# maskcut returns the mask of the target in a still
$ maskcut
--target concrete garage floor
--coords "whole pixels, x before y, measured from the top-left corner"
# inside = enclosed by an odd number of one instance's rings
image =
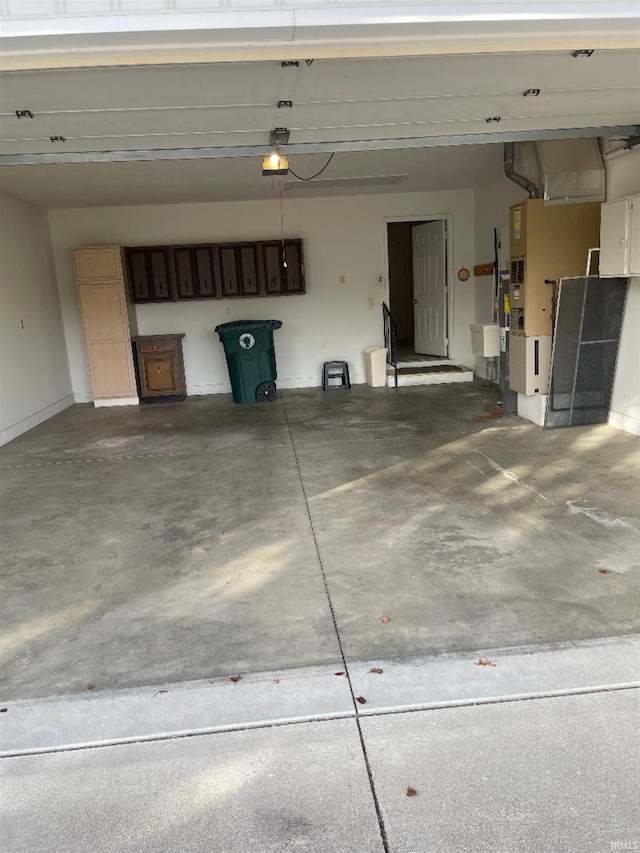
[[[350,662],[538,644],[557,644],[630,633],[638,628],[637,578],[639,563],[638,439],[603,425],[546,432],[512,415],[484,421],[485,406],[495,400],[495,387],[478,384],[392,390],[357,387],[348,392],[290,391],[274,404],[239,408],[226,396],[192,398],[183,404],[95,410],[87,405],[73,407],[0,450],[3,497],[2,557],[4,646],[3,699],[20,699],[81,692],[90,684],[101,690],[297,667]]]
[[[640,844],[637,729],[639,653],[637,583],[640,538],[637,439],[604,426],[546,433],[514,416],[489,418],[495,388],[478,383],[425,389],[285,392],[272,406],[235,407],[227,397],[192,399],[184,404],[108,410],[76,406],[1,450],[4,695],[0,715],[3,848],[15,853],[92,852],[295,853],[548,853],[636,848]]]

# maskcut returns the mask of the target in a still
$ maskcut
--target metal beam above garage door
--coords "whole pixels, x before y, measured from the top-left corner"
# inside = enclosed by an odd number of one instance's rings
[[[341,152],[426,148],[481,144],[589,137],[634,136],[640,135],[640,124],[627,126],[597,127],[568,129],[458,135],[332,142],[300,143],[288,144],[281,150],[291,155]],[[0,166],[47,164],[60,164],[144,161],[196,160],[263,156],[273,149],[268,145],[246,146],[97,151],[8,154],[0,155]]]

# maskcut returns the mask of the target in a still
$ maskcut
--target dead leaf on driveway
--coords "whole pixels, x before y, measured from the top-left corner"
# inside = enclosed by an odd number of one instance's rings
[[[4,708],[0,708],[0,713],[4,713],[8,711],[8,710],[5,706]]]
[[[336,677],[337,676],[344,676],[345,674],[345,672],[343,671],[339,671],[334,673]]]
[[[602,568],[598,570],[600,574],[608,574],[612,573],[612,570],[607,568]]]
[[[487,658],[480,658],[476,663],[476,665],[483,666],[495,667],[496,665],[491,659]]]
[[[240,679],[241,681],[241,676],[239,675],[235,675],[230,677],[230,681],[234,683],[237,683]]]
[[[387,615],[383,615],[381,618],[381,622],[385,624],[388,624],[391,620],[391,618]]]
[[[167,694],[169,691],[166,689],[157,690],[155,694],[154,692],[154,697],[160,694]]]
[[[411,797],[415,796],[418,792],[413,788],[409,786],[406,791],[406,796]]]
[[[357,696],[355,700],[361,704],[366,704],[367,701],[365,697],[361,696]]]
[[[95,689],[95,685],[91,684],[89,684],[83,689],[86,691],[91,691]]]
[[[382,674],[383,673],[383,669],[378,667],[374,667],[369,670],[370,673],[378,674]]]

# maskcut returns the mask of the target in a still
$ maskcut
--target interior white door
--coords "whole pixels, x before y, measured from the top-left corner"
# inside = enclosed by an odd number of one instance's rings
[[[414,345],[416,353],[443,356],[448,356],[447,323],[446,226],[444,219],[413,227],[414,319]]]

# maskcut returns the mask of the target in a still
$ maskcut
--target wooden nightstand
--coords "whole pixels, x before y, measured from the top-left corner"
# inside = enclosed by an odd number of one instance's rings
[[[186,390],[181,339],[186,335],[181,334],[134,336],[132,340],[135,350],[136,371],[141,402],[170,402],[183,401],[186,396]]]

